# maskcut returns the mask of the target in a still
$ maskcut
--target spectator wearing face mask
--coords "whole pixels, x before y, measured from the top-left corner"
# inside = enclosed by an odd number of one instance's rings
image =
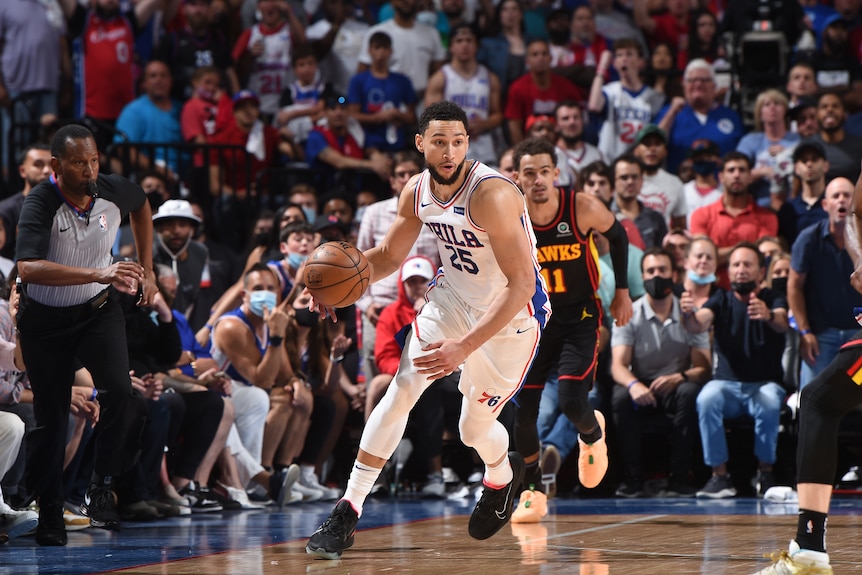
[[[761,285],[765,272],[765,258],[754,244],[740,241],[730,252],[728,271],[732,289],[719,289],[702,307],[696,308],[691,292],[684,292],[679,300],[686,330],[692,333],[705,333],[713,326],[715,348],[718,359],[714,375],[698,395],[697,406],[704,461],[713,471],[711,478],[695,495],[699,498],[728,498],[736,495],[737,487],[727,470],[728,452],[724,419],[748,415],[755,421],[754,454],[759,462],[757,474],[753,481],[760,496],[774,484],[773,468],[776,458],[780,413],[787,392],[781,384],[784,378],[781,361],[785,346],[785,333],[788,329],[787,306],[784,297]]]
[[[643,496],[643,477],[641,473],[641,423],[652,414],[660,413],[672,417],[673,427],[671,446],[670,477],[663,497],[693,497],[696,491],[688,479],[691,468],[691,456],[697,435],[696,399],[702,384],[711,374],[711,353],[708,333],[690,334],[683,328],[679,300],[673,293],[673,256],[663,248],[651,248],[644,253],[641,266],[646,295],[634,303],[632,320],[624,326],[614,325],[612,336],[612,372],[615,382],[612,404],[625,479],[616,492],[618,496],[630,498]]]

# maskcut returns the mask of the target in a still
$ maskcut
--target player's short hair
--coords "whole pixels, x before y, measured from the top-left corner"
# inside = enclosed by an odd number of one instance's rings
[[[550,156],[553,166],[556,167],[556,147],[546,139],[541,137],[531,137],[522,141],[514,148],[513,155],[513,164],[515,171],[519,171],[521,158],[528,155],[532,156],[537,155],[546,154]]]
[[[89,129],[82,125],[78,124],[69,124],[59,129],[53,137],[50,149],[52,156],[60,159],[64,158],[70,141],[89,139],[95,139],[93,134]]]
[[[466,112],[457,105],[449,101],[442,101],[430,105],[423,111],[418,124],[418,131],[420,135],[424,134],[432,121],[460,121],[463,125],[466,132],[468,124],[468,120]]]

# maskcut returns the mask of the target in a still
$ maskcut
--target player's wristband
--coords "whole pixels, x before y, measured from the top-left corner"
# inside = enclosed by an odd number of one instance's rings
[[[627,389],[629,389],[629,390],[636,384],[640,382],[638,381],[640,380],[636,379],[627,384]]]
[[[268,339],[268,345],[271,347],[276,347],[281,346],[284,340],[284,336],[270,336]]]
[[[344,360],[344,356],[343,354],[336,357],[334,357],[331,353],[329,357],[329,358],[332,363],[340,363]]]
[[[89,400],[93,401],[96,401],[98,394],[98,392],[96,388],[93,388],[92,390],[91,399]]]
[[[807,335],[811,333],[812,333],[810,329],[802,329],[804,330],[800,330],[800,335],[803,336]]]

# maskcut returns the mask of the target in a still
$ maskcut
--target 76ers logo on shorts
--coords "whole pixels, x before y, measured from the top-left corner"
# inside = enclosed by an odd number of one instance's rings
[[[503,396],[496,395],[496,389],[490,388],[482,392],[482,397],[477,401],[480,403],[484,403],[491,407],[495,407],[499,403]]]

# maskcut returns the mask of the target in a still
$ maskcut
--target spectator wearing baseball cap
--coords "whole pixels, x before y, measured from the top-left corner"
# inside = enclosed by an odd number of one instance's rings
[[[787,112],[788,117],[791,123],[791,130],[797,133],[802,138],[809,138],[815,135],[819,130],[819,125],[817,119],[817,100],[812,97],[802,97],[790,106]]]
[[[829,164],[824,147],[817,141],[810,140],[803,142],[796,147],[792,157],[795,180],[794,187],[797,191],[787,203],[789,208],[787,217],[780,219],[782,234],[791,244],[802,230],[828,217],[822,205],[826,184],[826,174],[829,169]]]
[[[707,139],[698,139],[693,142],[687,156],[691,161],[695,178],[683,186],[687,212],[687,227],[690,227],[691,215],[696,209],[713,203],[719,200],[722,194],[717,177],[721,159],[719,146],[714,142]]]
[[[199,217],[195,215],[189,202],[181,199],[172,199],[163,203],[152,217],[154,230],[153,261],[170,267],[177,278],[178,286],[172,308],[184,314],[190,312],[195,306],[201,289],[209,288],[211,284],[209,265],[209,250],[202,244],[193,239],[194,234],[201,221]]]
[[[668,151],[666,134],[654,124],[648,124],[638,132],[632,150],[633,154],[642,162],[644,168],[643,181],[639,195],[639,199],[648,207],[660,213],[664,218],[668,228],[685,227],[687,211],[684,196],[683,183],[679,177],[664,170],[664,166]]]
[[[319,235],[319,243],[331,241],[347,241],[350,234],[350,226],[334,215],[326,215],[325,214],[317,217],[314,223],[313,228],[314,233]]]

